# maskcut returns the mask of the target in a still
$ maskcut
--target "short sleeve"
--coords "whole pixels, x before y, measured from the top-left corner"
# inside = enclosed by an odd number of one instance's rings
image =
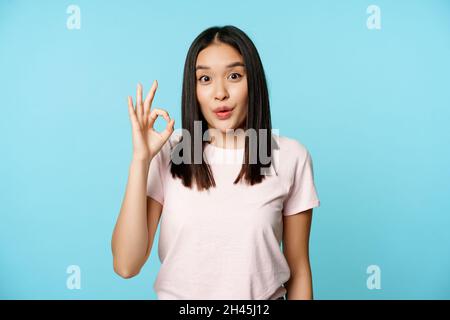
[[[293,180],[288,194],[283,204],[283,215],[286,216],[293,215],[312,208],[320,206],[320,202],[318,198],[317,192],[315,187],[314,178],[313,166],[311,157],[308,151],[304,148],[303,156],[299,159],[298,159],[295,167]]]
[[[162,163],[162,149],[156,155],[150,162],[149,170],[148,174],[147,183],[147,196],[152,198],[157,201],[162,205],[164,204],[164,184],[163,177],[164,175],[162,171],[163,168]]]

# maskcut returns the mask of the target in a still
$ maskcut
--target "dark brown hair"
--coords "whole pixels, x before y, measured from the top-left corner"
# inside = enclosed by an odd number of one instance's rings
[[[198,53],[214,42],[218,41],[232,46],[242,55],[247,72],[248,102],[248,108],[244,131],[253,128],[257,133],[256,154],[259,155],[260,143],[267,143],[265,149],[270,162],[262,164],[258,155],[256,163],[250,163],[249,146],[249,138],[246,134],[245,141],[244,161],[240,172],[233,184],[237,184],[242,177],[248,184],[252,185],[262,182],[265,176],[260,169],[270,167],[272,160],[272,134],[270,109],[267,85],[263,66],[255,45],[245,33],[236,27],[228,25],[223,27],[212,27],[205,30],[198,35],[189,48],[185,62],[184,69],[182,93],[182,136],[180,142],[184,139],[185,131],[189,133],[190,137],[194,137],[194,121],[202,121],[202,137],[207,129],[208,125],[201,111],[196,94],[196,88],[197,84],[195,70]],[[185,186],[191,188],[193,181],[197,186],[198,190],[208,189],[216,184],[209,165],[204,161],[200,164],[195,164],[193,160],[194,139],[190,139],[191,151],[188,163],[175,164],[172,160],[170,170],[173,177],[179,177]],[[261,129],[266,129],[268,139],[261,141],[259,133]],[[206,144],[202,143],[202,154]],[[184,155],[182,149],[180,156]]]

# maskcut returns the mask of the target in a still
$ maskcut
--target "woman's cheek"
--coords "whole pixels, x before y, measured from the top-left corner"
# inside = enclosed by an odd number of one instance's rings
[[[207,107],[206,102],[205,95],[203,91],[204,90],[197,90],[197,99],[200,104],[201,109],[205,109]]]
[[[237,87],[235,92],[235,96],[241,105],[245,105],[246,103],[248,94],[247,89],[247,85],[245,84],[242,85]]]

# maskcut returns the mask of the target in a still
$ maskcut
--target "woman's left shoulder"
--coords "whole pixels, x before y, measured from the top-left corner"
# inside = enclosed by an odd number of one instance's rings
[[[298,139],[290,137],[279,135],[274,134],[274,138],[277,143],[280,150],[280,154],[286,157],[292,157],[298,159],[303,159],[309,156],[309,152],[306,146]]]

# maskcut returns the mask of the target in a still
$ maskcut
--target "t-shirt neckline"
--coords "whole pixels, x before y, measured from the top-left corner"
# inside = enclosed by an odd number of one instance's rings
[[[245,146],[244,148],[224,148],[216,146],[211,143],[206,143],[206,147],[208,147],[208,146],[216,150],[223,152],[243,152],[245,150]]]

